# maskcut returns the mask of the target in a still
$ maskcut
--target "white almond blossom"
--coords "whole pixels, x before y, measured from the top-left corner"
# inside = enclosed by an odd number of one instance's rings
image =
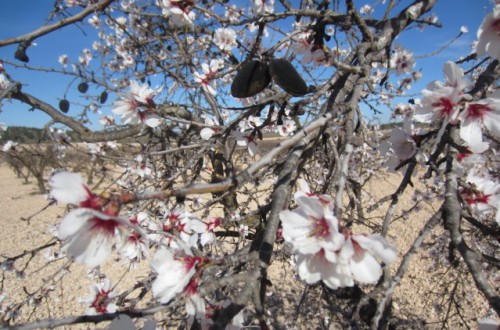
[[[412,52],[399,46],[394,48],[394,52],[391,56],[390,61],[390,67],[396,70],[397,75],[408,73],[412,73],[413,69],[415,65],[415,61]]]
[[[379,279],[382,269],[379,260],[387,264],[394,262],[397,256],[397,251],[392,245],[388,244],[384,238],[378,234],[366,235],[355,235],[346,229],[340,230],[339,222],[333,213],[333,202],[330,196],[312,194],[306,182],[300,179],[301,189],[295,193],[295,200],[298,205],[297,209],[281,211],[280,216],[283,228],[282,235],[286,242],[292,245],[297,271],[300,278],[310,285],[321,281],[330,288],[334,289],[347,286],[353,286],[355,282],[366,284],[373,284]]]
[[[368,15],[373,14],[374,10],[370,5],[366,4],[361,7],[360,12],[362,14],[364,14]]]
[[[216,81],[215,76],[221,67],[221,62],[216,59],[212,59],[209,64],[205,63],[201,64],[203,74],[196,71],[194,72],[194,76],[196,77],[193,79],[203,87],[206,90],[211,94],[215,96],[217,93],[215,89],[216,87]]]
[[[494,137],[500,137],[500,90],[497,90],[492,97],[490,97],[474,102],[469,102],[461,113],[459,117],[461,119],[460,132],[460,136],[468,145],[471,149],[476,150],[483,149],[483,145],[487,143],[483,141],[482,127],[485,127]]]
[[[59,227],[58,236],[64,242],[62,250],[77,261],[90,267],[94,267],[100,265],[105,262],[111,253],[116,236],[120,237],[124,230],[124,221],[118,217],[118,208],[114,205],[104,205],[104,200],[99,196],[92,193],[80,175],[74,173],[62,172],[58,172],[49,179],[49,183],[51,187],[51,196],[59,202],[71,204],[79,207],[71,210],[63,219]]]
[[[494,8],[492,13],[488,14],[484,19],[482,23],[477,32],[477,37],[478,39],[474,46],[476,53],[480,56],[487,54],[491,56],[496,59],[500,60],[500,36],[499,32],[500,18],[500,3],[497,3]]]
[[[256,141],[255,136],[249,133],[243,133],[239,131],[231,131],[231,135],[236,139],[237,145],[245,147],[247,147],[250,156],[253,157],[259,153],[259,148]]]
[[[192,11],[192,7],[188,1],[182,0],[158,0],[158,5],[162,8],[162,12],[164,16],[170,17],[173,25],[178,26],[188,25],[192,24],[196,17],[195,13]]]
[[[214,41],[213,39],[214,42],[221,50],[230,52],[237,45],[236,38],[236,33],[233,29],[229,28],[218,28],[215,32]]]
[[[109,313],[115,313],[118,309],[117,305],[112,300],[118,295],[112,291],[111,281],[107,277],[102,283],[91,285],[91,295],[84,299],[80,300],[80,302],[87,305],[88,307],[86,311],[86,315],[93,315]]]
[[[153,128],[159,126],[161,123],[161,119],[157,114],[153,112],[155,105],[153,98],[160,93],[162,88],[152,89],[146,84],[140,85],[136,80],[130,80],[130,92],[126,94],[122,94],[119,100],[114,102],[112,112],[117,115],[120,115],[123,124],[136,124],[143,123]]]
[[[500,183],[494,180],[488,175],[479,173],[477,170],[471,170],[467,176],[466,181],[466,186],[461,190],[461,194],[464,201],[471,207],[481,216],[496,212],[496,221],[500,226],[500,212],[497,211],[500,207]]]
[[[187,288],[197,270],[197,266],[202,262],[202,258],[193,256],[189,251],[177,250],[170,250],[162,247],[154,256],[150,266],[157,275],[156,279],[152,282],[152,290],[153,296],[163,304],[170,302],[175,297],[188,289],[192,289],[192,287]]]

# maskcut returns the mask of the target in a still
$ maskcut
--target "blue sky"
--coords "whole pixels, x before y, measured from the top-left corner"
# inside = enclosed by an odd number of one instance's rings
[[[442,78],[442,64],[448,60],[455,60],[470,52],[470,47],[476,36],[476,31],[485,15],[492,10],[492,5],[489,0],[440,0],[433,11],[444,26],[443,28],[429,28],[423,33],[416,30],[408,32],[396,41],[412,51],[417,56],[422,56],[434,52],[458,34],[461,26],[465,26],[470,30],[446,50],[434,57],[417,59],[417,68],[421,68],[423,73],[423,80],[414,86],[411,92],[415,93],[421,90],[430,81]],[[57,60],[59,55],[68,54],[70,58],[76,59],[83,48],[91,48],[91,44],[94,38],[90,35],[85,36],[80,29],[74,26],[68,26],[49,35],[36,39],[37,46],[29,47],[28,54],[30,60],[29,65],[34,66],[61,68]],[[31,31],[43,25],[54,1],[50,0],[2,0],[0,15],[0,40],[11,38]],[[61,75],[29,71],[21,68],[14,69],[10,65],[5,66],[12,78],[25,84],[24,89],[28,92],[57,107],[58,101],[64,94],[68,84],[71,80]],[[17,102],[3,101],[2,113],[0,111],[0,121],[10,126],[28,126],[41,127],[51,119],[40,111],[29,111],[28,107]],[[0,60],[8,60],[22,64],[14,59],[15,46],[0,47]],[[359,7],[365,4],[372,4],[377,1],[355,1]],[[402,5],[406,6],[411,1],[402,1]],[[102,109],[104,113],[109,112],[109,107]],[[68,97],[72,97],[72,88],[69,92]],[[380,13],[375,12],[375,16]],[[106,103],[111,103],[112,99]]]

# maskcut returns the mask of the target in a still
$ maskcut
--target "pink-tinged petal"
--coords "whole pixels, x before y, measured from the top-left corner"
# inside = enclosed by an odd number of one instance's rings
[[[444,74],[449,86],[455,87],[458,91],[462,91],[468,84],[464,79],[464,74],[462,69],[455,63],[451,61],[447,61],[444,65]]]
[[[49,184],[51,187],[51,196],[59,202],[64,203],[78,205],[89,197],[88,189],[82,176],[76,173],[63,172],[59,172],[51,176],[49,180]]]
[[[187,226],[189,230],[193,231],[196,233],[201,234],[206,232],[207,230],[207,228],[205,223],[198,219],[193,218],[189,218],[186,222],[187,222],[188,226]]]
[[[209,84],[203,84],[202,87],[206,89],[210,94],[214,96],[217,95],[217,91]]]
[[[379,278],[381,274],[381,268],[380,264],[376,261],[374,257],[368,253],[364,251],[358,251],[353,257],[350,261],[350,268],[355,280],[360,283],[369,284],[376,283]]]
[[[203,247],[204,246],[208,244],[212,244],[215,240],[215,234],[212,232],[206,232],[202,234],[201,233],[200,239],[200,243]]]
[[[201,65],[202,69],[205,74],[209,74],[211,71],[209,65],[206,63],[202,63]]]

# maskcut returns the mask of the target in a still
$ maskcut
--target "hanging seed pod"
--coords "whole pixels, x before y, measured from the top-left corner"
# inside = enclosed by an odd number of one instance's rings
[[[109,94],[105,91],[103,91],[100,96],[99,102],[101,103],[99,104],[103,104],[107,101],[108,95]]]
[[[89,87],[87,83],[85,82],[83,82],[79,84],[77,88],[80,93],[86,93]]]
[[[286,60],[282,59],[271,59],[269,67],[271,76],[278,85],[284,90],[288,93],[293,96],[300,96],[304,95],[308,93],[308,88],[305,82],[294,68],[291,63]]]
[[[231,86],[231,96],[238,98],[244,98],[253,96],[265,89],[270,82],[271,78],[267,65],[259,61],[254,60],[243,65],[236,75]]]
[[[59,108],[63,113],[67,113],[69,110],[70,104],[68,100],[64,99],[61,99],[59,103]]]

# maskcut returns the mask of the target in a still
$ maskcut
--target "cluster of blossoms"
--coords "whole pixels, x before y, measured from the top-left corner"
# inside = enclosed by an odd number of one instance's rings
[[[214,230],[221,224],[221,218],[210,218],[206,224],[188,212],[178,209],[165,211],[163,222],[159,225],[149,219],[148,215],[141,212],[126,220],[119,217],[120,201],[115,197],[104,194],[98,195],[92,192],[78,173],[58,172],[50,177],[51,195],[57,201],[77,206],[63,218],[58,230],[57,236],[64,241],[62,251],[80,263],[93,267],[103,264],[110,255],[114,245],[123,258],[129,261],[132,266],[149,256],[149,244],[160,244],[164,246],[153,257],[151,267],[158,275],[152,286],[153,294],[161,303],[167,303],[180,293],[184,294],[186,301],[186,310],[190,316],[202,317],[206,311],[203,299],[197,293],[197,288],[201,279],[201,267],[209,260],[193,255],[190,249],[215,242]],[[88,314],[116,312],[117,306],[111,302],[115,294],[111,291],[109,280],[92,287],[93,295],[84,301],[89,307]],[[153,233],[146,235],[146,229]]]
[[[258,14],[262,14],[267,13],[267,14],[275,12],[274,11],[274,0],[253,0],[254,4],[255,4],[254,11]]]
[[[444,64],[444,72],[445,80],[431,82],[422,92],[423,100],[416,100],[413,107],[398,107],[397,114],[403,116],[404,120],[403,127],[394,129],[389,139],[380,149],[385,152],[391,152],[394,157],[388,164],[391,170],[397,168],[401,163],[417,154],[421,135],[414,132],[411,120],[427,124],[442,123],[437,135],[437,141],[441,140],[448,124],[459,125],[459,135],[463,143],[455,163],[457,172],[463,177],[460,190],[463,203],[469,206],[478,217],[484,217],[495,213],[496,222],[500,224],[500,183],[487,172],[486,161],[482,154],[490,147],[490,142],[487,137],[500,138],[500,89],[488,90],[488,96],[481,99],[475,99],[476,95],[468,94],[472,87],[472,83],[464,77],[464,72],[458,65],[450,61]],[[488,54],[496,58],[500,58],[500,36],[498,32],[498,24],[500,20],[500,4],[496,4],[493,12],[486,17],[478,31],[478,40],[474,46],[478,55]],[[397,64],[409,61],[395,61],[396,70],[403,72],[410,66],[412,62],[398,68]]]
[[[300,278],[309,284],[313,284],[321,281],[330,288],[334,289],[347,286],[353,286],[355,282],[363,284],[375,283],[380,277],[382,268],[377,258],[387,264],[394,262],[397,256],[397,252],[395,248],[386,242],[384,238],[378,234],[366,235],[354,235],[346,228],[341,228],[338,220],[333,213],[334,205],[330,195],[318,195],[311,193],[306,182],[300,180],[301,189],[294,194],[295,201],[298,207],[292,210],[285,210],[280,213],[283,229],[282,234],[286,242],[292,245],[295,256],[297,271]]]
[[[120,115],[123,124],[131,124],[131,125],[143,123],[150,127],[158,127],[161,123],[161,118],[155,112],[155,103],[153,98],[161,92],[162,88],[151,89],[147,84],[139,85],[138,81],[132,80],[130,82],[130,93],[122,94],[119,100],[115,101],[113,105],[112,112],[117,115]]]
[[[233,48],[237,46],[236,37],[236,33],[233,29],[229,28],[218,28],[215,32],[214,38],[213,41],[220,49],[227,52],[231,52]]]

